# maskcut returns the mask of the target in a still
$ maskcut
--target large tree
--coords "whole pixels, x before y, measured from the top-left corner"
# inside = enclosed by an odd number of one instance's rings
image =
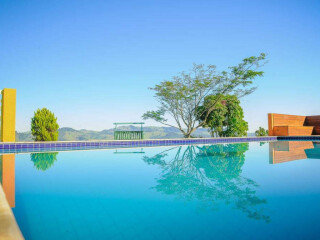
[[[244,119],[244,115],[242,107],[240,106],[240,102],[237,96],[233,95],[227,95],[223,96],[217,95],[210,95],[205,98],[203,106],[199,106],[200,117],[200,121],[204,120],[206,113],[202,114],[206,109],[214,103],[219,99],[215,106],[215,109],[209,114],[203,127],[208,127],[210,131],[212,137],[239,137],[247,135],[248,127],[248,123]]]
[[[201,64],[200,65],[194,64],[193,69],[187,73],[183,72],[173,77],[171,81],[164,81],[152,88],[155,92],[155,96],[160,105],[158,110],[145,112],[142,119],[152,119],[162,124],[176,128],[180,130],[186,138],[189,138],[194,131],[204,125],[211,112],[215,109],[216,105],[220,102],[219,98],[214,102],[206,107],[200,114],[198,110],[203,104],[205,97],[209,95],[235,95],[239,97],[252,93],[257,88],[252,86],[254,79],[263,75],[264,71],[258,71],[259,68],[264,65],[266,56],[263,52],[258,57],[254,56],[243,59],[241,63],[235,66],[229,68],[229,70],[218,73],[214,65],[210,65],[206,66]],[[176,123],[176,125],[168,123],[167,115],[172,117]]]

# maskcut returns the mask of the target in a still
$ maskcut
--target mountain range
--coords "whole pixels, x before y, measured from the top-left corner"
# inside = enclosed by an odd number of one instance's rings
[[[83,129],[79,130],[67,127],[59,128],[59,136],[58,141],[72,141],[95,140],[112,140],[114,133],[114,129],[108,129],[100,131],[96,131]],[[178,129],[171,127],[149,127],[143,127],[144,135],[144,139],[162,139],[181,138],[183,137],[182,133]],[[26,141],[33,141],[33,139],[30,131],[28,132],[16,132],[16,140],[21,142]],[[208,130],[204,128],[200,128],[202,129],[197,129],[193,135],[195,137],[210,137]],[[133,131],[136,130],[140,130],[140,128],[133,126],[124,126],[117,129],[124,130],[129,130]]]
[[[114,133],[114,129],[108,129],[100,131],[96,131],[83,129],[79,130],[67,127],[59,128],[59,136],[58,141],[73,141],[96,140],[113,140]],[[159,127],[152,126],[143,128],[144,134],[144,139],[162,139],[183,138],[182,133],[178,129],[171,127]],[[16,132],[16,141],[25,142],[29,141],[33,141],[33,139],[30,131],[26,132]],[[208,131],[209,130],[205,128],[201,128],[194,131],[193,137],[211,138],[211,137]],[[130,125],[132,126],[126,126],[118,127],[118,129],[123,130],[127,130],[136,131],[140,130],[140,128]],[[248,136],[254,136],[254,133],[248,133]]]

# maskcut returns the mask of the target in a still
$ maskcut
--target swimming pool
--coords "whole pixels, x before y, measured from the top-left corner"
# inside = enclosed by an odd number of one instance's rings
[[[4,189],[21,231],[26,239],[232,239],[320,239],[320,223],[318,219],[320,210],[320,143],[308,141],[276,142],[258,142],[227,144],[172,146],[148,148],[116,149],[61,152],[48,152],[8,155],[0,161],[9,161],[14,164],[14,173],[9,174],[5,168],[1,168],[2,182],[6,179],[11,179],[14,183]]]

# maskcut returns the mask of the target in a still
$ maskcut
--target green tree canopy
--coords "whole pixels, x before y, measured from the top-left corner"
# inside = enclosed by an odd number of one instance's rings
[[[243,119],[244,115],[242,107],[240,106],[240,102],[237,96],[233,95],[210,95],[205,98],[203,105],[199,107],[200,122],[205,120],[203,127],[208,127],[212,136],[215,137],[237,137],[246,136],[248,129],[248,123]],[[205,119],[206,114],[201,114],[209,108],[206,106],[210,106],[216,102],[214,110],[209,113],[207,118]]]
[[[220,101],[219,99],[207,106],[199,116],[198,108],[202,105],[206,96],[211,95],[217,95],[222,96],[230,94],[240,97],[251,93],[257,88],[252,85],[254,80],[258,77],[263,76],[264,71],[258,71],[259,68],[264,65],[266,55],[262,52],[258,57],[254,56],[243,59],[241,63],[233,67],[229,67],[229,71],[217,72],[215,65],[210,65],[206,66],[201,64],[200,65],[194,64],[193,68],[189,73],[183,72],[174,77],[169,81],[164,81],[152,88],[155,92],[155,96],[160,105],[158,110],[146,112],[142,117],[145,119],[152,119],[165,125],[179,129],[187,139],[197,129],[205,124],[209,116],[216,106]],[[176,125],[168,123],[168,115],[176,122]]]
[[[268,130],[264,129],[263,127],[259,127],[259,129],[255,131],[255,136],[268,136]]]
[[[31,121],[31,132],[33,136],[35,141],[57,141],[58,139],[58,132],[59,126],[57,122],[57,119],[53,113],[49,110],[45,108],[41,108],[43,109],[39,109],[35,112],[34,116]]]

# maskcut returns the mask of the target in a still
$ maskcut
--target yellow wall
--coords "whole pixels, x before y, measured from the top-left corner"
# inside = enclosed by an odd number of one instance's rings
[[[1,141],[4,142],[15,142],[15,125],[16,119],[15,121],[16,109],[16,89],[8,89],[6,88],[2,90],[1,113]]]

